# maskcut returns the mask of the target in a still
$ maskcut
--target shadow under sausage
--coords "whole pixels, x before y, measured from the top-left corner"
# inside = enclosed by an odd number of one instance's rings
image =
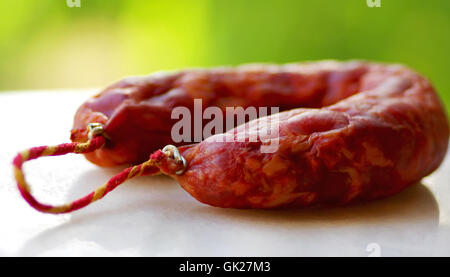
[[[334,223],[343,222],[348,226],[350,224],[376,224],[381,221],[398,223],[402,221],[410,222],[424,220],[433,225],[438,225],[439,221],[439,209],[435,197],[427,187],[420,182],[408,188],[396,195],[383,199],[337,207],[318,207],[302,209],[291,208],[287,209],[261,210],[220,209],[214,212],[215,216],[219,215],[230,218],[254,221],[264,220],[262,221],[272,220],[275,222],[284,222],[296,225],[300,220],[302,225],[325,221]],[[210,213],[210,207],[206,206],[200,206],[195,209],[197,213]]]
[[[252,210],[226,209],[211,207],[198,202],[180,188],[174,180],[165,176],[142,177],[137,181],[130,180],[126,188],[118,188],[103,200],[86,209],[74,213],[68,222],[43,232],[27,242],[18,253],[19,256],[50,255],[98,255],[104,256],[139,255],[145,256],[200,255],[301,255],[303,252],[295,250],[288,251],[291,243],[279,240],[280,247],[287,250],[278,253],[259,246],[267,238],[277,239],[283,233],[296,238],[304,244],[332,232],[343,234],[341,240],[350,241],[355,237],[370,233],[380,225],[392,233],[414,225],[417,232],[439,226],[439,208],[431,191],[421,183],[417,184],[390,198],[343,207],[327,208],[275,210]],[[111,176],[118,169],[113,169],[100,172],[96,170],[87,172],[80,177],[79,184],[68,193],[70,199],[80,196]],[[351,228],[357,226],[359,234],[351,234]],[[103,206],[102,201],[112,201]],[[240,234],[240,240],[234,237]],[[71,249],[69,254],[66,249]]]

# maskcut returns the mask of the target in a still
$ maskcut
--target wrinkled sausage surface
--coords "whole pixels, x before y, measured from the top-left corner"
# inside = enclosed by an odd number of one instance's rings
[[[327,62],[281,65],[255,65],[233,68],[201,69],[151,75],[146,77],[125,79],[111,86],[81,106],[76,115],[72,136],[73,141],[86,141],[86,124],[92,122],[104,123],[108,141],[105,147],[85,156],[97,165],[108,166],[127,163],[138,163],[146,160],[151,152],[173,142],[171,138],[171,127],[177,121],[170,118],[172,109],[180,105],[193,109],[193,98],[202,99],[204,107],[217,106],[223,109],[228,106],[279,107],[282,112],[252,121],[224,133],[212,136],[197,144],[180,147],[181,152],[188,162],[188,168],[183,175],[175,177],[184,189],[201,202],[220,207],[251,208],[300,207],[318,204],[344,204],[359,200],[370,200],[395,194],[435,170],[444,158],[447,149],[449,134],[447,115],[434,89],[427,80],[404,66],[358,62]],[[263,138],[253,142],[248,136],[264,127],[267,121],[279,127],[279,145],[274,153],[263,153],[260,148],[267,143]],[[221,136],[237,138],[230,142],[219,142]]]

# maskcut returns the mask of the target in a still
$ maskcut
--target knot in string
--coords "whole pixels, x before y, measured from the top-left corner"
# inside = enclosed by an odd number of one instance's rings
[[[49,156],[61,156],[69,153],[82,154],[91,152],[103,147],[106,141],[104,133],[103,125],[98,123],[92,123],[88,125],[89,132],[88,141],[81,143],[77,142],[60,144],[55,146],[45,146],[33,147],[17,154],[13,161],[14,176],[16,180],[17,186],[22,196],[27,202],[32,207],[40,212],[56,214],[67,213],[80,209],[102,198],[121,184],[128,180],[137,176],[150,175],[156,175],[162,173],[170,175],[175,174],[180,175],[186,170],[186,160],[181,155],[176,147],[171,145],[166,146],[163,151],[158,150],[151,154],[148,160],[141,164],[127,168],[87,195],[77,200],[61,205],[50,205],[39,202],[32,194],[31,189],[25,178],[23,170],[23,164],[28,161],[42,157]]]

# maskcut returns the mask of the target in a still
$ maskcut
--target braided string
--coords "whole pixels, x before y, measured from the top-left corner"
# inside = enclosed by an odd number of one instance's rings
[[[16,180],[18,188],[23,198],[27,201],[30,206],[39,211],[46,213],[58,214],[71,212],[82,208],[102,198],[121,184],[134,177],[144,175],[155,175],[160,173],[159,165],[162,160],[169,157],[165,153],[159,150],[153,153],[147,161],[139,165],[133,166],[125,169],[120,173],[113,177],[104,184],[89,194],[77,200],[61,205],[50,205],[41,203],[32,195],[30,187],[25,179],[22,166],[25,162],[42,157],[49,156],[58,156],[70,153],[75,153],[80,154],[94,151],[102,147],[105,143],[105,138],[101,135],[94,135],[87,142],[81,143],[66,143],[54,146],[46,146],[34,147],[19,153],[13,160],[14,176]]]

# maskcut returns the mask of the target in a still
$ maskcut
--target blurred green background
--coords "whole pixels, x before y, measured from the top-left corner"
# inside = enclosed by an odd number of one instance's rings
[[[448,75],[450,63],[450,0],[381,0],[381,8],[369,8],[364,0],[205,0],[81,0],[81,8],[69,8],[64,0],[0,0],[0,90],[97,87],[103,87],[124,76],[147,74],[154,71],[190,67],[206,67],[254,62],[267,62],[282,63],[309,60],[332,59],[363,59],[403,63],[428,76],[435,85],[449,110],[450,106],[450,79]]]

